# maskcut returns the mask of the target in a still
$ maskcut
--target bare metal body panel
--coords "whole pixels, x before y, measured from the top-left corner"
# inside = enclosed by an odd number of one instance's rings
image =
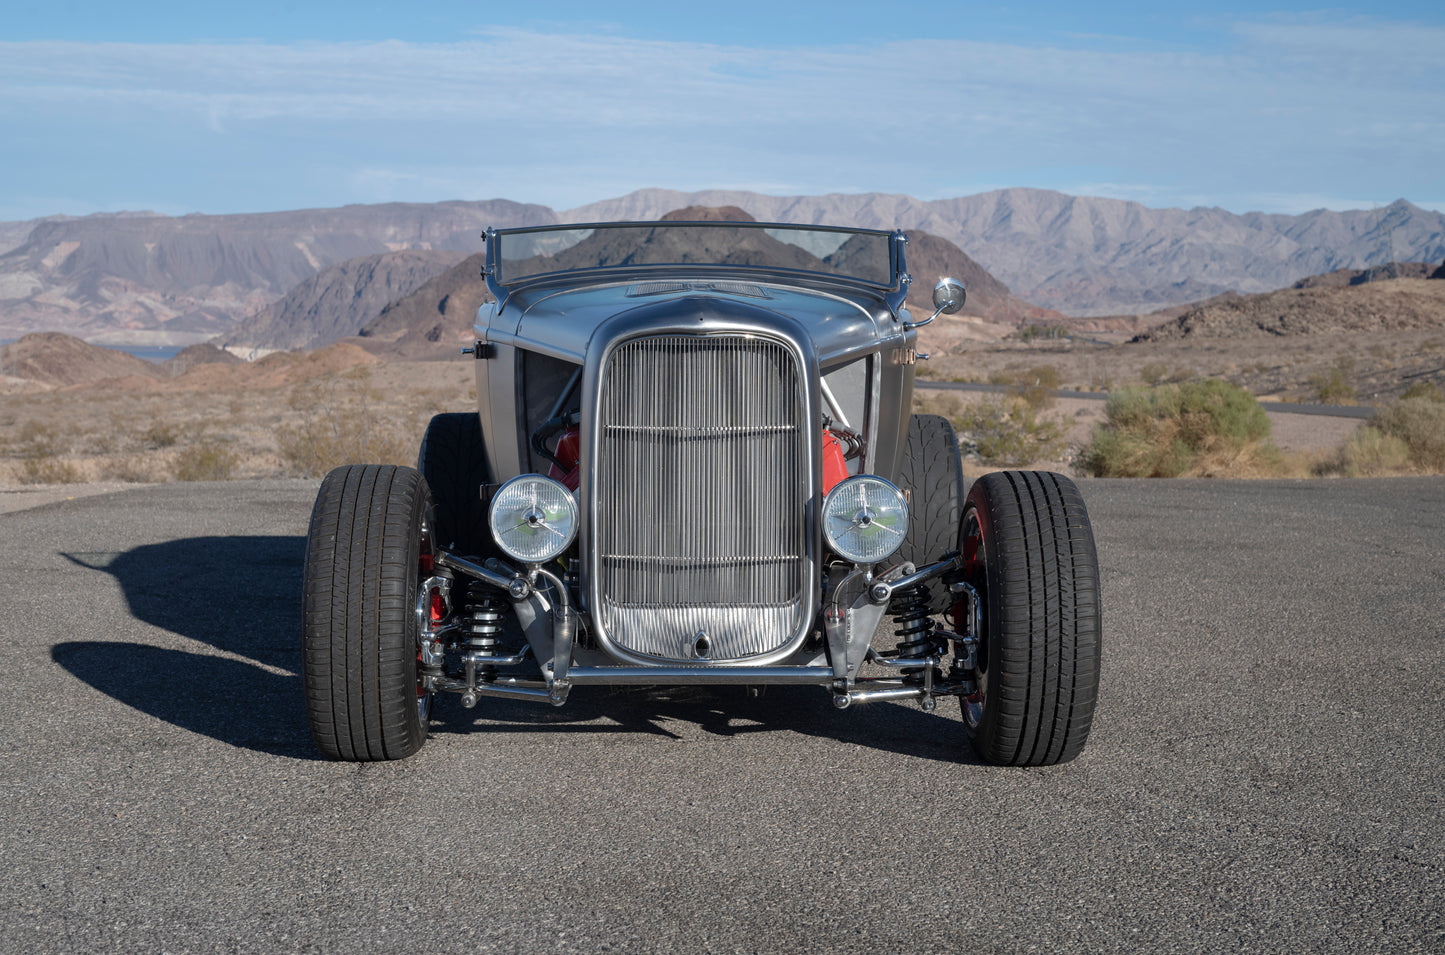
[[[849,299],[836,290],[801,287],[751,276],[746,284],[764,295],[730,293],[714,273],[692,274],[672,268],[668,275],[684,288],[670,294],[636,295],[641,280],[562,288],[549,286],[512,293],[500,311],[492,302],[480,308],[474,328],[477,340],[489,344],[489,357],[477,363],[477,386],[484,438],[493,458],[494,476],[499,482],[534,469],[518,422],[527,418],[520,395],[523,355],[530,352],[565,364],[586,365],[589,352],[601,353],[607,344],[597,340],[598,328],[620,314],[672,302],[705,298],[747,307],[782,324],[800,326],[818,367],[846,414],[848,425],[866,436],[868,470],[890,478],[896,473],[902,438],[897,421],[906,422],[912,398],[916,333],[905,326],[907,312],[895,317],[881,294],[857,294]]]

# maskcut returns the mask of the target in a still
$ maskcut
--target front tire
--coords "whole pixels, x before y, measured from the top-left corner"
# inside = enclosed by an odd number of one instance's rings
[[[410,757],[424,744],[430,698],[418,682],[417,597],[424,564],[432,555],[429,488],[418,470],[396,466],[354,465],[335,469],[324,479],[311,516],[304,569],[303,675],[310,728],[317,747],[332,760],[377,761]]]
[[[958,528],[965,495],[965,486],[956,434],[948,419],[939,415],[911,415],[908,434],[901,463],[898,485],[910,495],[908,534],[897,555],[898,561],[908,561],[919,567],[938,560],[958,546]],[[936,580],[925,585],[930,591],[929,611],[936,614],[944,611],[954,602],[944,582]]]
[[[975,481],[968,495],[960,533],[965,579],[977,589],[984,608],[973,693],[961,697],[964,721],[974,747],[984,760],[999,765],[1040,766],[1070,761],[1082,750],[1091,727],[1099,683],[1101,627],[1098,566],[1093,534],[1082,497],[1072,479],[1049,472],[1009,471],[990,473]]]
[[[435,508],[435,536],[440,545],[459,554],[485,557],[500,556],[491,538],[486,509],[480,495],[481,486],[492,483],[492,473],[481,430],[479,416],[475,413],[444,413],[435,415],[429,423],[420,446],[417,469],[422,472],[433,495]]]

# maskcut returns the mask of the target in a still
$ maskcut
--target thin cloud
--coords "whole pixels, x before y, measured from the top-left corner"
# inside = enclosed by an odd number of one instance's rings
[[[1255,197],[1295,206],[1290,196],[1368,194],[1385,181],[1393,193],[1425,190],[1445,164],[1445,77],[1440,63],[1445,31],[1413,24],[1268,20],[1237,24],[1234,47],[1223,52],[1065,49],[947,40],[896,41],[870,49],[839,47],[758,48],[506,29],[451,43],[152,44],[0,43],[0,118],[22,133],[37,115],[77,130],[77,146],[94,123],[109,135],[172,139],[209,158],[205,137],[244,141],[260,149],[274,139],[275,179],[325,183],[338,197],[448,198],[437,191],[464,187],[557,205],[582,204],[619,190],[662,184],[769,183],[812,194],[844,182],[860,190],[936,196],[954,182],[979,181],[1079,190],[1124,183],[1116,195],[1153,204],[1237,204]],[[0,173],[23,183],[46,173],[0,157]],[[228,175],[224,151],[215,154],[217,181]],[[1365,71],[1388,48],[1390,64]]]

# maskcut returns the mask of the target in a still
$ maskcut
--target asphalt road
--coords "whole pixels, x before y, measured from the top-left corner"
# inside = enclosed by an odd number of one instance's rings
[[[1085,755],[1066,766],[1028,771],[979,766],[965,744],[956,708],[874,704],[836,713],[822,690],[775,688],[756,701],[735,690],[577,690],[564,710],[487,700],[471,713],[446,699],[423,752],[405,763],[356,766],[319,761],[306,735],[297,672],[298,580],[313,481],[170,484],[0,514],[0,951],[834,952],[1097,951],[1445,951],[1445,702],[1445,479],[1344,482],[1084,482],[1102,557],[1107,637],[1100,711]]]
[[[1373,406],[1350,406],[1300,403],[1260,402],[1260,406],[1267,412],[1363,419],[1370,420],[1378,409]],[[1012,385],[919,379],[915,383],[915,389],[949,390],[1005,394],[1017,389]],[[1106,401],[1108,396],[1107,392],[1091,392],[1071,390],[1054,390],[1049,393],[1053,398]]]

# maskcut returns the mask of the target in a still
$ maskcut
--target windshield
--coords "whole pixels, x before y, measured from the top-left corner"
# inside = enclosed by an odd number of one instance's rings
[[[839,275],[885,288],[895,286],[890,232],[718,222],[701,223],[659,222],[503,230],[489,234],[488,264],[496,281],[503,286],[530,276],[567,271],[636,267],[679,266],[778,269]]]

